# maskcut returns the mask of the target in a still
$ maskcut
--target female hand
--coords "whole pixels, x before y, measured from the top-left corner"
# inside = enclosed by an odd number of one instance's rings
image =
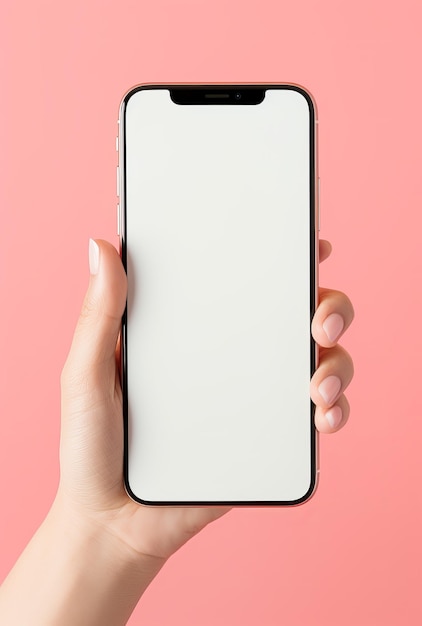
[[[61,378],[62,392],[60,462],[61,472],[58,492],[49,513],[0,588],[0,622],[13,626],[30,625],[93,626],[119,626],[125,624],[142,594],[171,554],[205,526],[228,511],[229,507],[159,507],[141,506],[128,498],[123,485],[123,439],[122,394],[119,377],[119,330],[126,299],[126,276],[119,255],[112,245],[104,241],[90,242],[91,278],[71,347]],[[351,358],[336,342],[352,321],[353,309],[349,299],[339,291],[320,289],[320,302],[312,323],[312,333],[320,348],[320,364],[311,381],[311,397],[317,405],[315,419],[317,428],[324,433],[335,432],[348,420],[349,408],[344,392],[354,373]],[[332,250],[328,242],[320,241],[320,260],[327,258]]]
[[[119,377],[118,340],[121,318],[125,307],[127,283],[120,257],[114,247],[105,241],[90,242],[90,258],[91,278],[68,358],[62,373],[61,479],[57,497],[74,514],[93,520],[109,533],[111,541],[120,541],[136,556],[147,556],[163,562],[189,539],[209,523],[228,512],[230,507],[164,507],[142,506],[132,501],[125,492],[122,475],[123,442],[122,394]],[[336,343],[353,320],[353,308],[347,296],[340,292],[321,288],[319,305],[312,323],[312,333],[320,348],[320,364],[311,381],[311,396],[317,407],[315,417],[316,426],[321,432],[331,433],[345,425],[350,409],[343,392],[353,377],[353,367],[350,355]],[[320,261],[326,260],[332,249],[328,241],[320,241]]]

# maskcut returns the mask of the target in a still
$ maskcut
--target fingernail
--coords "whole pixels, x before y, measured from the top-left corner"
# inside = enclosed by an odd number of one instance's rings
[[[341,315],[335,313],[331,313],[325,320],[322,326],[330,342],[334,342],[338,338],[342,331],[344,327],[344,321]]]
[[[342,419],[342,411],[340,407],[341,406],[336,405],[328,410],[325,414],[325,417],[331,428],[336,428],[340,423]]]
[[[327,404],[332,404],[335,399],[340,391],[341,387],[341,380],[336,376],[329,376],[320,383],[318,388],[318,392]]]
[[[98,273],[99,263],[99,246],[94,240],[90,238],[89,241],[89,266],[91,275],[95,275]]]

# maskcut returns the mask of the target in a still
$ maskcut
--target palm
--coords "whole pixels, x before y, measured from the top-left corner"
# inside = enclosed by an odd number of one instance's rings
[[[78,511],[97,521],[136,552],[166,559],[206,525],[229,511],[230,507],[164,507],[142,506],[131,500],[124,489],[122,470],[123,446],[122,394],[118,374],[118,362],[115,371],[111,372],[107,392],[99,394],[99,403],[92,407],[92,393],[89,397],[91,404],[83,413],[74,411],[75,405],[80,409],[88,400],[85,394],[64,398],[64,409],[68,413],[65,423],[73,426],[62,438],[60,488]],[[111,394],[110,386],[115,386]],[[89,420],[84,416],[89,412]]]
[[[109,530],[114,533],[135,551],[141,555],[147,555],[166,559],[209,523],[223,515],[231,509],[227,507],[150,507],[140,505],[130,500],[128,496],[124,494],[126,501],[117,511],[111,512],[108,521]]]

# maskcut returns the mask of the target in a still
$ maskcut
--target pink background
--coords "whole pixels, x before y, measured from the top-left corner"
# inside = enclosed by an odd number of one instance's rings
[[[336,0],[279,1],[257,0],[52,1],[3,1],[1,11],[1,247],[2,327],[0,475],[2,510],[0,518],[1,580],[44,516],[54,496],[58,478],[59,378],[88,279],[87,245],[89,236],[107,238],[117,244],[115,209],[116,123],[119,101],[125,89],[141,81],[289,81],[301,83],[313,92],[319,107],[322,236],[334,242],[332,258],[321,267],[321,284],[346,291],[355,304],[356,320],[342,343],[354,356],[356,376],[347,394],[353,409],[347,427],[337,435],[321,437],[321,482],[316,498],[303,507],[284,510],[237,510],[208,528],[173,556],[147,591],[129,623],[133,625],[268,626],[412,626],[422,623],[420,598],[421,460],[422,423],[420,406],[421,280],[420,228],[422,224],[421,22],[422,6],[419,0],[340,2]]]

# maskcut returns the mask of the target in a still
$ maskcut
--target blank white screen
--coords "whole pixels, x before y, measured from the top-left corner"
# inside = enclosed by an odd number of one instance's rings
[[[125,122],[126,178],[126,233],[128,286],[127,359],[129,427],[128,470],[130,488],[139,499],[164,502],[197,501],[275,501],[299,499],[308,491],[311,476],[310,373],[310,236],[309,106],[304,96],[293,90],[269,89],[262,104],[238,106],[208,105],[176,105],[165,88],[134,92],[127,104]]]

